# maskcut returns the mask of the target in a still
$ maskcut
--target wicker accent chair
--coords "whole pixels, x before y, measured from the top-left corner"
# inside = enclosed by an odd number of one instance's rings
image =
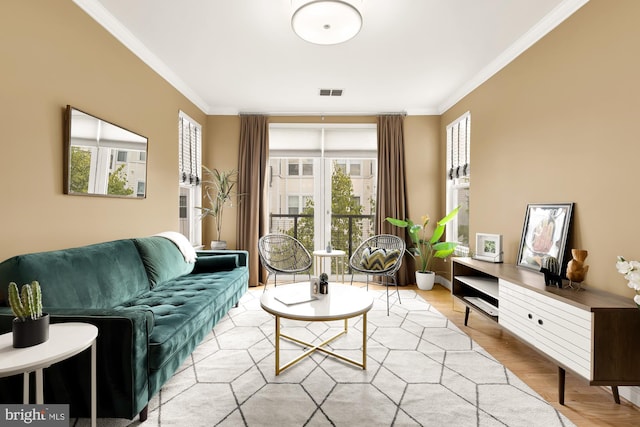
[[[349,264],[352,272],[351,285],[353,284],[354,272],[365,273],[367,289],[368,291],[369,276],[381,276],[385,278],[390,279],[394,282],[399,303],[401,304],[396,275],[401,266],[406,248],[406,242],[398,236],[386,234],[381,234],[370,237],[360,244],[350,257]],[[366,257],[377,249],[382,249],[388,253],[392,251],[393,255],[385,261],[381,262],[376,262],[371,265],[366,265]],[[387,313],[389,316],[389,287],[387,282]]]
[[[266,290],[269,277],[272,273],[274,276],[274,286],[277,286],[277,274],[293,274],[295,279],[295,274],[306,272],[310,280],[312,260],[311,256],[305,247],[296,239],[285,234],[277,233],[264,235],[259,239],[258,246],[259,257],[262,264],[268,273],[265,282],[264,290]]]

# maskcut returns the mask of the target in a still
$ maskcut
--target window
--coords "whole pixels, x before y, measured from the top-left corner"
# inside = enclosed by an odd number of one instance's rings
[[[297,238],[310,251],[325,247],[330,241],[334,248],[347,251],[353,250],[365,239],[373,235],[377,184],[377,136],[375,124],[294,124],[272,123],[270,127],[269,146],[269,231],[287,233]],[[326,272],[330,272],[333,265],[323,265]]]
[[[336,168],[340,169],[344,174],[351,176],[358,177],[362,176],[362,160],[337,160],[336,163]],[[370,175],[374,175],[372,169]]]
[[[306,159],[302,161],[302,168],[303,176],[313,176],[313,161],[309,159]]]
[[[187,237],[193,246],[200,246],[202,241],[200,214],[196,206],[201,206],[201,185],[200,187],[202,134],[201,125],[180,110],[178,123],[179,143],[179,151],[178,155],[179,169],[179,214],[180,232]]]
[[[300,209],[299,196],[290,196],[292,195],[288,196],[288,213],[291,214],[298,214],[300,213]]]
[[[137,184],[137,196],[140,197],[144,197],[145,191],[145,182],[143,181],[138,181]]]
[[[288,176],[313,176],[313,171],[314,171],[312,159],[287,159]]]
[[[469,215],[470,211],[469,200],[470,178],[470,113],[467,112],[446,127],[447,137],[447,212],[460,205],[459,213],[447,228],[447,240],[459,243],[456,253],[463,255],[468,255],[470,246],[469,233]]]
[[[179,198],[179,216],[180,220],[186,220],[188,217],[187,210],[188,203],[187,205],[188,197],[185,195],[180,195]]]
[[[287,195],[287,201],[288,205],[287,207],[287,211],[289,215],[295,215],[302,214],[305,207],[308,206],[313,206],[308,204],[313,201],[313,197],[309,195]]]
[[[361,176],[361,162],[350,162],[349,167],[349,175],[352,176]]]
[[[293,160],[295,161],[289,161],[288,164],[288,175],[291,176],[298,176],[299,174],[299,165],[298,160]]]
[[[117,154],[117,161],[120,162],[127,162],[127,151],[118,151]]]

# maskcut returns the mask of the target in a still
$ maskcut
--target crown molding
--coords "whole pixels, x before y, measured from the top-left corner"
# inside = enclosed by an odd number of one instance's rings
[[[566,0],[557,6],[532,28],[509,47],[464,85],[461,87],[438,108],[438,114],[443,114],[458,102],[494,75],[569,17],[588,2],[590,0]]]
[[[155,55],[136,37],[99,2],[94,0],[73,0],[74,3],[110,33],[126,47],[182,94],[204,112],[208,113],[209,107],[207,103],[199,96],[162,61]]]
[[[437,107],[407,110],[406,115],[441,115],[511,62],[588,2],[590,0],[565,0],[548,14],[538,23],[466,83],[453,93],[444,103]],[[154,54],[100,3],[94,0],[73,0],[73,2],[176,89],[199,108],[207,115],[239,115],[240,111],[230,108],[212,108],[162,61]],[[382,113],[368,112],[339,112],[333,113],[311,112],[266,112],[262,114],[303,116],[308,115],[376,115]]]

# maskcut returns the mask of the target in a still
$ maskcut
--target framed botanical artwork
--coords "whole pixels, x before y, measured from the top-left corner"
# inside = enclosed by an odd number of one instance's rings
[[[556,258],[561,271],[565,269],[564,261],[572,219],[573,203],[562,203],[558,204],[528,204],[527,207],[517,261],[517,265],[539,271],[546,257]]]
[[[503,261],[502,240],[502,235],[494,234],[476,233],[476,253],[474,256],[475,259],[492,262],[499,263]]]

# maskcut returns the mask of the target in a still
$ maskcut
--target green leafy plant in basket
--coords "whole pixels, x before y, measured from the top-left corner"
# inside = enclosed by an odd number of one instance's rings
[[[17,283],[11,282],[9,286],[9,303],[12,310],[17,319],[21,321],[35,320],[40,318],[43,316],[42,309],[42,295],[41,288],[38,281],[34,281],[30,284],[24,284],[19,292]]]
[[[422,224],[415,224],[409,219],[404,220],[388,217],[385,220],[395,226],[403,228],[407,228],[409,235],[414,246],[407,251],[419,262],[419,272],[424,273],[431,271],[431,267],[434,259],[439,258],[443,259],[451,255],[459,243],[453,242],[439,241],[444,233],[446,224],[452,220],[458,213],[460,207],[458,206],[437,222],[433,234],[429,238],[427,229],[430,219],[427,215],[422,217]]]

